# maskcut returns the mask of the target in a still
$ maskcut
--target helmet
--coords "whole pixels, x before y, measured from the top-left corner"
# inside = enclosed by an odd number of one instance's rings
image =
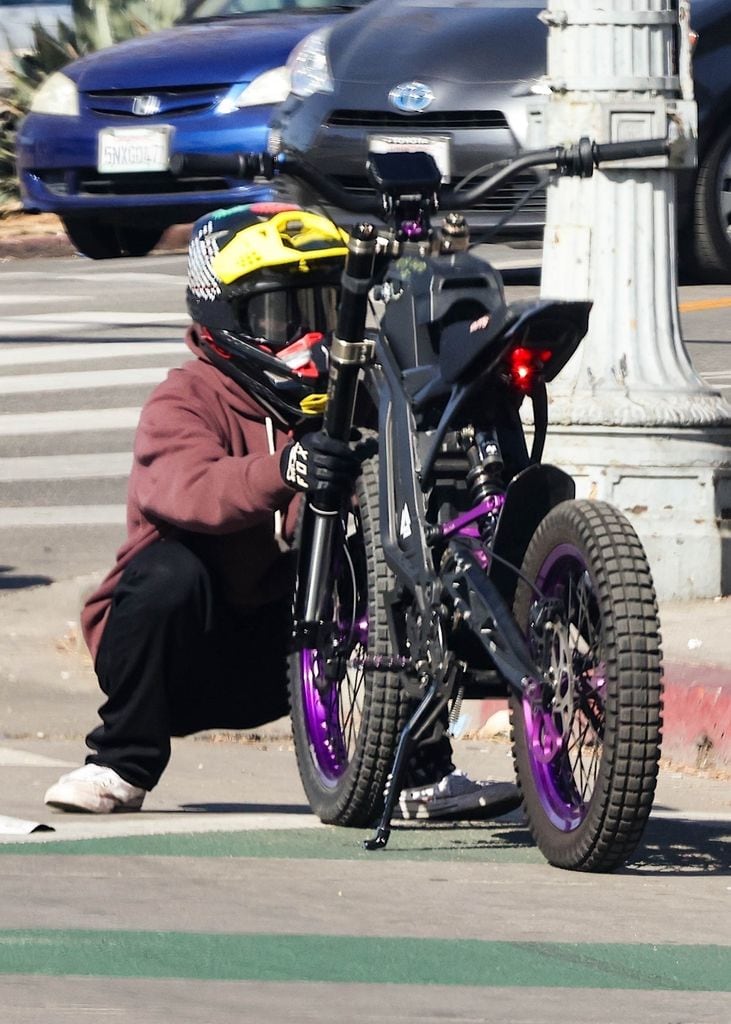
[[[214,212],[199,219],[193,227],[188,253],[187,307],[192,319],[204,328],[199,334],[202,353],[283,422],[291,426],[308,417],[320,415],[324,408],[328,361],[327,336],[334,328],[348,235],[323,216],[290,205],[259,203]]]

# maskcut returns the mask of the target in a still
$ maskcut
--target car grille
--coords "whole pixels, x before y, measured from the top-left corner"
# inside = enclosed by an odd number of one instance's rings
[[[206,110],[216,105],[228,91],[229,87],[224,85],[166,87],[162,89],[107,90],[85,93],[85,100],[90,111],[106,116],[139,116],[142,120],[147,116],[163,116],[167,118],[186,115]],[[158,101],[155,103],[145,103],[150,100]],[[149,112],[144,113],[146,106]]]
[[[471,210],[480,211],[498,216],[508,212],[522,200],[526,200],[525,205],[521,207],[520,214],[542,219],[545,215],[546,201],[545,187],[541,187],[531,197],[527,198],[531,190],[535,188],[537,180],[532,174],[519,175],[470,207]],[[335,176],[339,184],[347,191],[354,195],[373,196],[373,190],[365,178],[340,176]],[[471,178],[467,187],[471,189],[486,179],[477,177]],[[449,184],[442,186],[442,195],[446,196],[451,195],[453,188]]]
[[[57,195],[103,196],[148,195],[173,193],[226,191],[230,186],[225,179],[218,177],[176,177],[168,173],[147,173],[112,175],[102,175],[91,169],[86,169],[77,175],[60,176],[54,172],[37,172],[39,177],[50,191]]]
[[[416,115],[404,115],[388,111],[336,110],[331,113],[326,122],[328,126],[337,127],[358,128],[368,130],[423,130],[508,129],[508,123],[502,112],[494,110],[480,111],[442,111],[426,112]]]

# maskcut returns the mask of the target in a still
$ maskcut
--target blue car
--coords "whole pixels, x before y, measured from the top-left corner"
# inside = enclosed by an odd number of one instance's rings
[[[336,3],[331,0],[204,0],[177,26],[110,47],[80,59],[47,78],[36,94],[30,112],[20,125],[16,139],[16,162],[25,209],[57,213],[78,252],[95,259],[147,254],[168,226],[191,221],[212,208],[236,205],[271,193],[223,176],[176,178],[169,173],[169,159],[177,152],[222,152],[266,149],[267,125],[275,105],[283,100],[290,86],[286,59],[304,37],[365,2]]]

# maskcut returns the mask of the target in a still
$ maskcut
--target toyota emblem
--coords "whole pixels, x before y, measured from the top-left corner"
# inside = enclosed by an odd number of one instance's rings
[[[436,99],[432,90],[427,84],[416,81],[402,83],[394,87],[389,93],[388,99],[391,104],[400,111],[411,113],[418,113],[423,111]]]

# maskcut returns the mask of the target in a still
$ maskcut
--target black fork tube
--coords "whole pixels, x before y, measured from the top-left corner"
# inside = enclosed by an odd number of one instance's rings
[[[328,386],[328,399],[322,428],[331,436],[341,440],[349,440],[352,428],[355,400],[360,369],[367,360],[364,342],[369,290],[372,284],[377,237],[376,229],[372,224],[364,223],[355,227],[349,240],[347,257],[341,284],[341,295],[336,332],[331,349],[331,362]]]
[[[348,242],[348,253],[343,274],[337,326],[330,353],[330,370],[323,429],[329,436],[348,441],[352,430],[359,371],[369,357],[370,349],[364,339],[369,289],[372,283],[377,237],[376,228],[371,224],[361,224],[354,229]],[[317,623],[322,619],[322,604],[331,561],[332,540],[340,503],[319,500],[316,506],[308,499],[308,511],[312,513],[308,555],[304,577],[298,580],[295,616],[300,622]]]

